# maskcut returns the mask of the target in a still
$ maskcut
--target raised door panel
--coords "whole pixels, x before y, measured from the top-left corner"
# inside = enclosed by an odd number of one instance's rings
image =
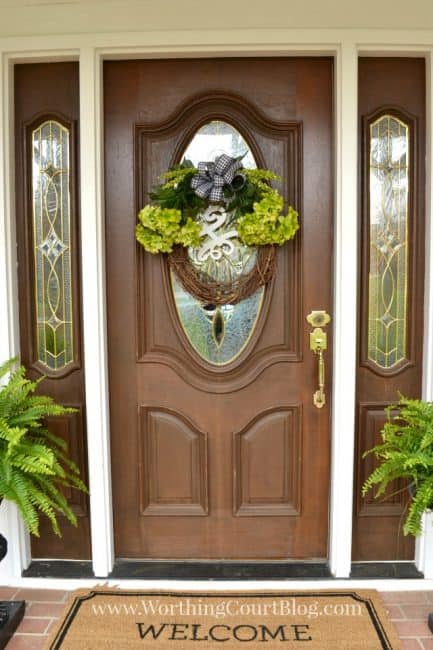
[[[139,463],[140,509],[141,515],[207,515],[208,507],[207,462],[207,436],[196,428],[183,417],[167,410],[159,410],[139,407],[139,448],[138,453]]]
[[[370,449],[381,442],[381,430],[387,419],[385,410],[387,403],[374,403],[370,404],[362,403],[359,408],[358,429],[358,435],[356,443],[356,456],[358,460],[356,475],[357,516],[372,516],[376,517],[389,516],[399,517],[404,514],[407,505],[408,495],[405,481],[394,481],[388,487],[384,495],[379,499],[374,499],[371,492],[363,499],[361,495],[362,486],[367,478],[379,464],[372,453],[363,458],[359,451]],[[397,411],[392,410],[391,416],[397,415]]]
[[[301,415],[300,406],[288,409],[271,411],[258,417],[243,430],[234,436],[233,472],[234,482],[234,514],[238,516],[252,516],[299,515],[300,507],[301,452]]]
[[[87,484],[87,468],[85,442],[83,434],[85,429],[82,405],[68,404],[64,406],[76,408],[76,412],[62,416],[51,417],[47,418],[47,426],[52,433],[66,442],[70,458],[80,470],[80,475],[83,481]],[[77,517],[88,517],[88,500],[85,494],[81,491],[72,488],[68,488],[63,491],[73,511]]]

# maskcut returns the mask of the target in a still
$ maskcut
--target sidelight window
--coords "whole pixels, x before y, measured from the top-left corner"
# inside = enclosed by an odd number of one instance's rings
[[[368,359],[383,370],[392,369],[407,356],[407,331],[408,257],[409,151],[409,126],[393,115],[386,114],[380,117],[370,124],[369,135],[369,200],[370,230],[368,312]]]
[[[32,200],[33,222],[35,301],[36,323],[36,359],[50,371],[60,371],[74,360],[72,286],[71,259],[71,223],[69,130],[57,121],[47,120],[32,131]]]

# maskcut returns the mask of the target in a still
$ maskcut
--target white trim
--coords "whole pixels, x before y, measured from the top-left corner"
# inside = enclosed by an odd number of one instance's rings
[[[356,48],[353,44],[343,44],[336,63],[336,201],[334,251],[334,333],[333,340],[334,374],[332,420],[331,471],[330,498],[330,540],[329,557],[330,569],[334,576],[344,578],[350,576],[352,528],[354,448],[355,428],[354,416],[355,410],[357,300],[357,252],[358,244],[357,203],[357,94],[358,60]]]
[[[397,52],[412,52],[429,50],[433,42],[433,30],[344,29],[235,28],[233,29],[147,30],[127,32],[34,35],[0,37],[0,48],[14,56],[25,57],[46,57],[57,56],[58,52],[72,51],[84,48],[93,47],[101,51],[104,55],[133,56],[159,57],[165,53],[171,56],[185,53],[191,56],[205,56],[211,53],[217,53],[223,56],[235,54],[253,55],[257,53],[274,55],[279,52],[284,55],[288,53],[305,55],[330,52],[343,43],[355,46],[361,53],[365,48],[379,53],[392,48]]]
[[[432,123],[433,97],[433,47],[426,57],[426,201],[425,208],[426,212],[425,223],[425,265],[424,325],[423,346],[423,375],[422,398],[428,401],[433,401],[433,225],[432,221],[433,211],[432,173],[433,151]],[[433,515],[430,513],[423,518],[423,534],[416,540],[415,555],[415,562],[418,569],[424,573],[425,578],[433,578]]]
[[[9,309],[0,309],[0,359],[3,360],[19,354],[19,338],[18,297],[16,245],[14,193],[14,174],[13,135],[14,131],[13,92],[13,67],[9,65],[7,58],[2,54],[0,60],[0,140],[3,144],[3,150],[0,155],[0,268],[5,271],[0,274],[0,305],[9,305]]]
[[[433,114],[433,47],[426,59],[426,207],[425,252],[426,256],[425,279],[424,314],[423,359],[423,375],[422,398],[433,402],[433,256],[431,252],[433,248],[433,225],[432,220],[433,212],[432,169],[433,153],[432,124]]]
[[[107,354],[106,310],[105,297],[105,241],[103,205],[102,134],[102,101],[101,62],[92,48],[83,48],[80,53],[80,176],[82,180],[81,189],[81,241],[84,355],[86,394],[87,435],[93,568],[96,576],[107,576],[113,567],[114,555],[111,490],[111,475]]]
[[[0,141],[3,145],[3,150],[0,155],[0,305],[9,307],[0,309],[0,362],[19,354],[18,280],[17,271],[15,221],[15,200],[13,140],[14,129],[13,96],[13,70],[4,54],[0,51]],[[3,503],[0,510],[0,529],[8,540],[8,554],[0,566],[0,581],[21,574],[21,570],[29,565],[31,560],[29,536],[25,529],[15,506],[10,503]]]
[[[417,538],[416,543],[416,563],[417,567],[424,575],[425,579],[429,580],[433,580],[433,554],[431,550],[433,547],[433,511],[427,511],[423,517],[423,533],[421,537]]]

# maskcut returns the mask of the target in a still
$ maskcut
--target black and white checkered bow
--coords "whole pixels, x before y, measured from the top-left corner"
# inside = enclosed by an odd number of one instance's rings
[[[242,164],[238,158],[233,158],[223,153],[215,159],[215,162],[200,162],[198,165],[198,173],[191,180],[191,187],[200,198],[207,198],[211,202],[220,202],[224,201],[224,186],[231,184],[238,170],[242,168]]]

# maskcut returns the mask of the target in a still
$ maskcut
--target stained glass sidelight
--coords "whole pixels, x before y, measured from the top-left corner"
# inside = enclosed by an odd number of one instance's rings
[[[237,304],[218,306],[201,303],[184,289],[172,273],[171,278],[174,297],[181,324],[192,346],[203,359],[214,365],[225,365],[234,360],[246,346],[254,330],[261,308],[264,291],[263,286],[253,295]],[[211,253],[207,254],[205,246],[200,249],[189,250],[189,255],[193,264],[215,280],[227,281],[249,271],[254,266],[257,249],[242,245],[233,233],[233,225],[223,207],[213,206],[206,211],[207,218],[213,220],[215,237],[229,238],[230,244],[216,249],[212,242]],[[190,160],[195,165],[202,161],[211,161],[224,152],[232,157],[243,156],[242,163],[245,168],[255,168],[256,164],[252,153],[243,136],[230,124],[215,120],[203,125],[193,137],[184,154],[184,158]]]
[[[383,115],[370,125],[370,162],[369,179],[370,247],[369,288],[368,359],[382,369],[391,369],[406,357],[407,288],[408,276],[408,208],[409,180],[409,126],[393,115]]]
[[[32,191],[35,279],[36,327],[36,357],[41,364],[51,371],[59,371],[74,361],[72,303],[70,197],[69,130],[57,121],[49,120],[44,122],[32,131]]]

